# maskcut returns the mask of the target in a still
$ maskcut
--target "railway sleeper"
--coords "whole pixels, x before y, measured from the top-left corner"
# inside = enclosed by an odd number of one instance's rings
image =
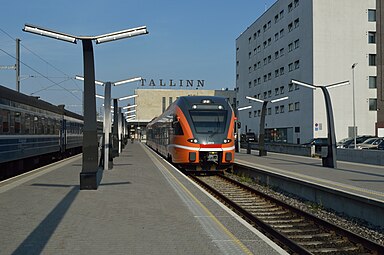
[[[258,214],[256,213],[260,211],[252,212],[254,211],[248,211],[260,219],[264,221],[265,220],[278,220],[282,221],[284,220],[288,221],[293,218],[291,214],[281,215],[274,215],[276,214],[268,215],[256,215]]]
[[[311,253],[316,254],[330,254],[334,255],[343,254],[354,252],[356,254],[362,255],[361,254],[359,251],[359,248],[355,247],[341,247],[339,248],[330,248],[312,249],[308,249]]]
[[[336,237],[335,234],[331,233],[317,233],[319,234],[301,235],[296,235],[290,238],[293,240],[299,242],[301,240],[315,240],[315,241],[319,240],[323,240],[325,239],[330,240]]]
[[[283,210],[277,211],[259,211],[261,210],[256,211],[250,210],[252,214],[254,214],[259,217],[266,216],[291,216],[288,218],[293,218],[294,216],[288,211]]]
[[[277,224],[270,224],[273,228],[280,229],[297,228],[305,228],[311,226],[310,224],[303,222],[305,223],[300,223],[292,224],[292,223],[290,220],[289,222]]]
[[[317,241],[299,242],[297,243],[309,250],[314,250],[312,251],[319,250],[329,248],[329,249],[333,248],[352,251],[360,251],[361,249],[347,241],[342,239],[337,239],[339,240],[329,240]]]
[[[288,229],[276,229],[280,232],[286,235],[292,236],[299,235],[312,235],[320,232],[318,228],[302,229],[294,228],[290,228]]]
[[[288,222],[291,223],[299,223],[304,221],[304,219],[300,218],[291,219],[287,220],[282,220],[279,218],[275,220],[271,219],[273,220],[262,220],[266,223],[271,225],[276,224],[283,224]]]

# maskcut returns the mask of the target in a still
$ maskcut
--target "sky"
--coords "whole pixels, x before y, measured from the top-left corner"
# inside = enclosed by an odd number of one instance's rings
[[[74,79],[75,75],[83,75],[82,43],[73,44],[21,31],[26,23],[78,36],[93,36],[146,25],[149,34],[102,44],[93,45],[95,61],[95,79],[102,81],[116,81],[134,77],[143,77],[148,83],[152,78],[157,86],[160,80],[204,80],[204,89],[219,89],[224,88],[233,89],[235,85],[235,43],[237,37],[273,4],[276,0],[239,0],[235,1],[203,0],[186,1],[166,0],[159,1],[151,0],[83,0],[79,1],[71,0],[62,1],[42,0],[18,0],[2,4],[0,20],[0,66],[15,64],[15,38],[21,39],[20,57],[21,93],[37,96],[53,104],[65,104],[67,109],[78,113],[82,112],[81,100],[83,83]],[[139,81],[118,87],[112,88],[112,97],[119,97],[133,94],[135,88],[149,88],[140,86]],[[15,70],[0,70],[0,85],[15,89]],[[103,94],[103,88],[97,85],[97,94]]]

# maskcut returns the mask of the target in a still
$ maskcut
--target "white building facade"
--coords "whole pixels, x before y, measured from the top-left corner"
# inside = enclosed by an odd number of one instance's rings
[[[326,85],[349,80],[350,85],[329,89],[333,106],[336,134],[336,140],[353,136],[353,101],[355,101],[355,121],[358,135],[369,134],[374,135],[377,118],[376,51],[376,0],[279,0],[271,7],[236,39],[236,88],[239,107],[251,105],[251,109],[240,111],[238,116],[242,124],[242,132],[254,132],[258,135],[262,104],[244,98],[248,96],[268,101],[288,96],[288,99],[274,103],[268,102],[266,117],[266,139],[270,141],[293,143],[304,143],[312,138],[327,137],[327,124],[324,98],[321,91],[291,84],[291,79],[315,85]],[[355,91],[355,100],[353,100],[353,87]],[[352,69],[354,63],[358,64]]]

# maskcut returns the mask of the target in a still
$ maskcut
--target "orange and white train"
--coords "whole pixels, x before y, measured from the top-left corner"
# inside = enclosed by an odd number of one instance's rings
[[[225,98],[212,96],[181,96],[160,116],[151,121],[147,126],[147,145],[165,157],[171,162],[188,171],[210,171],[230,169],[234,162],[235,149],[234,142],[235,115],[231,107]]]

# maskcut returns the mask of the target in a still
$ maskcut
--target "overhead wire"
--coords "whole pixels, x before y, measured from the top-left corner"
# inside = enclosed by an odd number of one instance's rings
[[[48,80],[54,84],[52,85],[39,90],[32,93],[30,94],[32,95],[39,92],[52,87],[56,85],[60,87],[71,94],[76,98],[81,101],[83,101],[81,99],[68,89],[60,85],[60,83],[70,80],[73,81],[73,82],[78,89],[81,90],[81,89],[78,84],[74,81],[73,76],[71,76],[67,74],[44,59],[24,45],[24,44],[20,43],[21,46],[28,51],[45,63],[51,67],[65,76],[66,80],[62,81],[58,83],[49,78],[53,78],[54,77],[49,77],[43,74],[30,66],[22,61],[19,62],[21,63],[33,71],[37,73],[42,77]],[[13,37],[11,35],[1,28],[0,29],[0,30],[10,38],[15,41],[17,40]],[[2,49],[0,49],[3,52],[9,56],[15,59],[16,59],[16,57]]]

